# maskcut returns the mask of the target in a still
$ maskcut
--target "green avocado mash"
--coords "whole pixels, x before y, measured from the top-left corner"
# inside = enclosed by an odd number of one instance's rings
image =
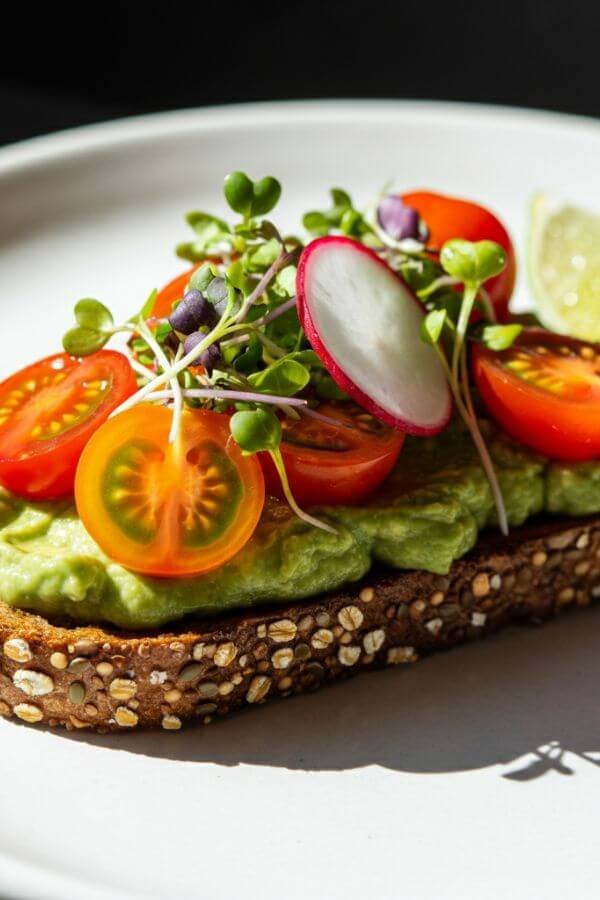
[[[106,557],[89,537],[72,506],[27,503],[0,492],[0,549],[1,597],[8,604],[50,614],[66,614],[82,622],[106,621],[130,629],[158,626],[192,613],[205,615],[311,596],[363,577],[375,560],[400,569],[422,569],[445,574],[453,561],[474,546],[479,530],[495,523],[495,510],[488,485],[469,437],[456,429],[449,429],[436,439],[408,439],[396,468],[379,491],[360,506],[320,508],[319,515],[334,524],[338,534],[325,533],[298,520],[285,505],[270,501],[252,540],[229,563],[209,575],[183,580],[147,578],[126,570]],[[488,440],[498,472],[511,525],[518,526],[535,513],[578,515],[600,513],[600,461],[574,465],[551,463],[491,434]]]

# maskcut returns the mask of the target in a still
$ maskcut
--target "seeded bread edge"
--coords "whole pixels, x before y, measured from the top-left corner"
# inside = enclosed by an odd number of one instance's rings
[[[372,571],[364,580],[345,589],[301,602],[214,619],[187,621],[165,633],[134,634],[100,626],[66,627],[0,602],[0,715],[31,723],[104,732],[150,727],[177,730],[189,722],[207,723],[242,706],[312,690],[335,680],[388,665],[413,663],[426,654],[483,637],[513,622],[540,622],[571,606],[585,607],[600,597],[600,518],[544,522],[514,530],[507,539],[491,533],[483,536],[471,553],[454,563],[447,577],[425,572]]]

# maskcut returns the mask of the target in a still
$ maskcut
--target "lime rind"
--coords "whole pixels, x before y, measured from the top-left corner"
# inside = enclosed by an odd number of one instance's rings
[[[529,277],[539,319],[548,329],[589,341],[600,342],[600,216],[571,205],[561,204],[544,194],[537,194],[532,202],[528,260]]]

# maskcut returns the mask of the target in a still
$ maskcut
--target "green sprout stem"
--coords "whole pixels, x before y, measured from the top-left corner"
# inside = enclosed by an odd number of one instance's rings
[[[478,298],[482,304],[487,318],[494,324],[497,323],[497,318],[495,309],[488,292],[483,286],[479,286]]]
[[[461,357],[461,380],[455,379],[449,366],[444,352],[438,342],[434,346],[447,377],[457,409],[468,429],[479,456],[490,487],[497,511],[499,528],[503,534],[507,535],[509,530],[505,504],[492,459],[480,429],[472,400],[468,377],[466,350],[463,345]]]
[[[464,343],[467,329],[477,295],[479,284],[466,283],[458,320],[456,328],[456,334],[453,347],[452,362],[451,373],[452,371],[452,381],[457,385],[459,380],[459,363],[460,357]]]
[[[458,279],[448,275],[442,275],[434,280],[425,288],[417,292],[419,299],[423,300],[427,299],[438,290],[445,287],[452,287],[461,283]]]
[[[299,507],[292,493],[287,475],[280,448],[279,447],[268,451],[279,476],[286,501],[294,513],[301,519],[311,525],[332,534],[337,534],[337,530],[327,523],[317,518],[310,515]]]

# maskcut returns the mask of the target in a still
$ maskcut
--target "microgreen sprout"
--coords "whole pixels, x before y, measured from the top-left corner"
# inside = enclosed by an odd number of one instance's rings
[[[445,371],[458,412],[468,428],[489,482],[496,507],[500,529],[504,534],[508,534],[508,521],[503,497],[491,457],[480,429],[471,394],[466,347],[466,338],[473,307],[483,283],[501,272],[506,264],[506,254],[502,247],[490,241],[470,242],[458,239],[447,242],[442,248],[440,256],[441,265],[454,284],[463,282],[464,290],[456,323],[452,319],[445,308],[432,308],[424,318],[421,330],[421,338],[435,348]],[[520,331],[519,326],[503,326],[489,325],[484,328],[484,339],[495,343],[512,342]],[[445,339],[450,348],[450,365],[442,343]],[[429,297],[433,291],[425,289],[424,294]]]
[[[258,409],[250,411],[238,411],[231,417],[230,428],[232,435],[244,453],[268,452],[280,478],[284,495],[290,507],[299,518],[311,525],[336,535],[336,530],[329,524],[303,511],[296,502],[291,490],[280,447],[282,436],[281,424],[278,418],[270,411],[263,409]]]
[[[271,211],[278,202],[281,195],[281,185],[274,177],[267,176],[254,183],[244,172],[233,172],[226,177],[224,183],[224,193],[227,201],[232,210],[241,214],[245,223],[249,221],[251,217],[262,216]]]
[[[498,325],[488,325],[483,328],[482,337],[483,341],[488,348],[494,351],[502,351],[508,349],[515,341],[523,330],[523,325],[515,323],[516,324]]]
[[[75,356],[85,356],[100,350],[119,329],[114,329],[114,321],[111,313],[106,306],[99,301],[91,298],[86,298],[78,301],[73,309],[77,325],[68,331],[64,337],[63,344],[65,351]]]

